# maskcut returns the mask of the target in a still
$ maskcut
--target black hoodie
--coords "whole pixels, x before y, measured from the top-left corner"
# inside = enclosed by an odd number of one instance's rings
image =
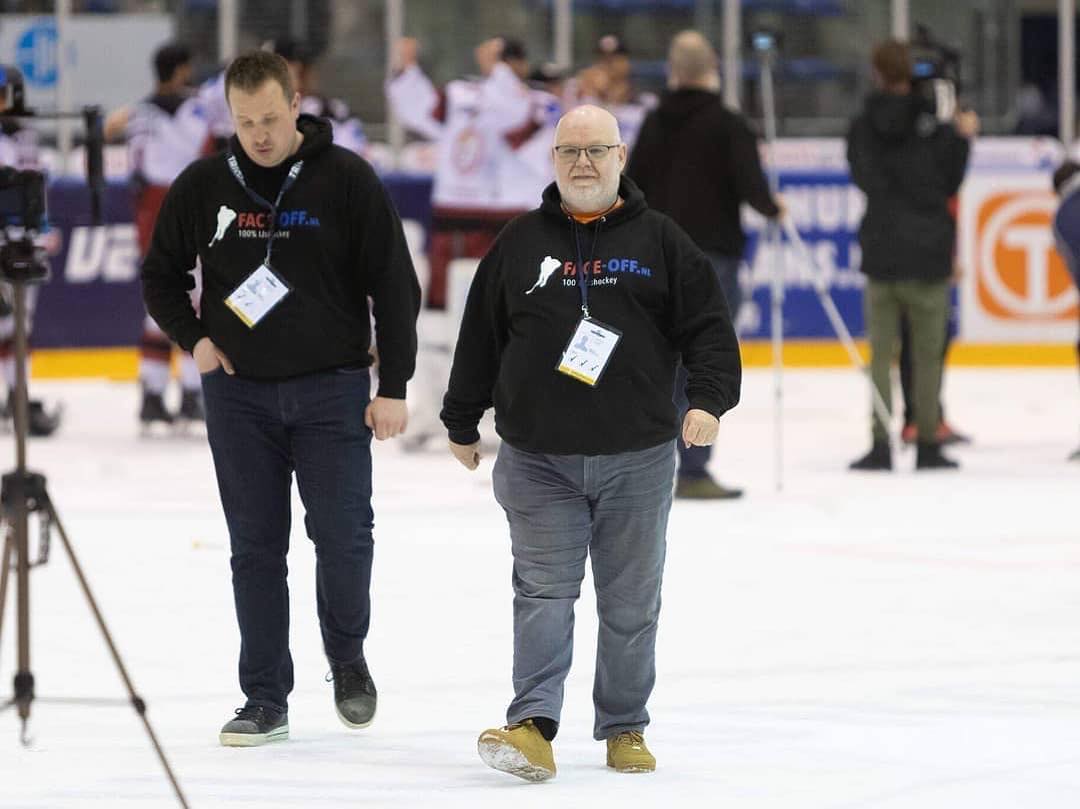
[[[301,115],[297,124],[304,138],[298,151],[276,167],[262,168],[248,158],[234,135],[229,144],[248,186],[273,203],[293,163],[304,161],[299,176],[281,200],[271,260],[272,268],[293,290],[253,328],[248,328],[224,301],[262,262],[266,253],[269,211],[250,197],[230,171],[226,153],[200,160],[188,167],[171,186],[158,217],[150,249],[141,269],[147,311],[165,332],[187,352],[206,335],[227,355],[240,375],[266,379],[280,379],[343,366],[369,364],[370,324],[368,297],[372,297],[380,351],[379,395],[402,399],[415,366],[417,317],[420,295],[399,218],[385,190],[369,164],[351,152],[332,144],[330,123],[323,119]],[[200,313],[197,317],[188,298],[196,257],[201,261],[203,282]]]
[[[848,137],[847,151],[853,182],[867,194],[867,208],[858,234],[862,251],[862,271],[872,278],[884,281],[907,280],[943,280],[951,275],[956,226],[948,208],[949,199],[958,192],[965,173],[970,145],[950,124],[939,123],[921,96],[878,93],[868,96],[863,113],[853,121]]]
[[[509,222],[479,266],[470,289],[441,418],[452,441],[466,445],[479,439],[477,426],[484,411],[494,405],[497,432],[513,447],[537,453],[603,455],[645,449],[676,438],[680,424],[672,401],[676,366],[681,356],[690,374],[687,389],[690,405],[719,417],[738,402],[741,376],[739,349],[720,287],[708,259],[671,219],[648,208],[640,190],[624,176],[618,190],[625,204],[588,225],[581,225],[562,211],[560,195],[554,183],[545,190],[541,208]],[[555,370],[582,314],[577,277],[578,242],[589,283],[590,316],[622,332],[622,338],[595,388]],[[557,266],[543,284],[542,267]]]
[[[666,94],[657,108],[645,120],[625,172],[642,190],[650,207],[672,217],[703,250],[737,258],[743,255],[745,238],[740,219],[740,204],[746,202],[763,215],[773,218],[778,212],[762,170],[755,136],[741,116],[725,107],[717,94],[699,89],[681,89]]]

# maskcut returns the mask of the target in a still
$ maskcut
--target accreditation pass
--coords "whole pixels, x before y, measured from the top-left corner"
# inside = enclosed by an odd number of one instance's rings
[[[276,275],[265,262],[264,262],[229,295],[225,303],[249,328],[253,328],[273,308],[290,293],[290,289],[283,280]]]
[[[595,386],[608,363],[621,337],[620,332],[598,321],[585,317],[579,323],[556,370],[591,386]]]

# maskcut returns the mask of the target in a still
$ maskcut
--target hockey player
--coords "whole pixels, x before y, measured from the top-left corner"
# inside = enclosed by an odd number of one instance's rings
[[[524,48],[517,41],[494,38],[481,43],[473,53],[481,76],[450,81],[440,92],[418,66],[418,40],[405,38],[396,43],[396,72],[385,88],[390,106],[405,126],[422,137],[438,142],[438,158],[432,197],[431,272],[428,305],[440,309],[446,305],[447,268],[451,260],[462,257],[482,257],[503,225],[515,216],[538,204],[539,197],[531,202],[521,198],[521,186],[515,181],[523,169],[513,153],[538,130],[530,92],[523,80],[528,71]]]
[[[202,103],[189,89],[191,74],[191,53],[185,45],[171,42],[158,49],[153,61],[157,81],[154,93],[146,99],[110,113],[105,124],[106,140],[127,139],[134,195],[135,219],[140,257],[145,258],[162,202],[169,187],[179,173],[204,152],[209,136],[207,116]],[[171,373],[172,343],[148,314],[144,321],[140,345],[139,379],[142,391],[139,420],[145,429],[154,423],[172,424],[177,417],[186,421],[204,421],[199,374],[191,355],[180,351],[180,375],[181,399],[178,413],[174,414],[166,406],[164,397]],[[193,279],[193,301],[197,300],[198,272]]]

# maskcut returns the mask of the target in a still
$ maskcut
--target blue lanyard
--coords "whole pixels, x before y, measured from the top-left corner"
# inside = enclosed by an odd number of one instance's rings
[[[292,165],[284,182],[275,200],[272,204],[254,190],[247,185],[235,154],[229,152],[227,160],[230,170],[240,185],[255,203],[270,210],[270,234],[268,239],[264,263],[269,267],[273,242],[277,234],[277,210],[285,193],[292,187],[299,175],[303,165],[303,160],[298,161]]]
[[[578,262],[577,274],[581,300],[581,308],[585,319],[590,317],[588,306],[588,295],[587,290],[588,280],[582,255],[578,223],[572,219],[576,251]],[[597,220],[592,246],[590,250],[590,264],[594,258],[601,220]]]

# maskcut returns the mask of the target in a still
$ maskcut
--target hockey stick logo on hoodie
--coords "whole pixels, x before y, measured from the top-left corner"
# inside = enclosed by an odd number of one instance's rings
[[[232,223],[237,217],[237,212],[225,205],[220,205],[217,215],[217,227],[214,235],[207,247],[213,246],[217,242],[223,240],[227,230]]]
[[[556,269],[560,268],[563,263],[560,259],[557,259],[550,256],[546,256],[541,263],[538,279],[532,288],[524,292],[527,296],[539,288],[544,287]]]

